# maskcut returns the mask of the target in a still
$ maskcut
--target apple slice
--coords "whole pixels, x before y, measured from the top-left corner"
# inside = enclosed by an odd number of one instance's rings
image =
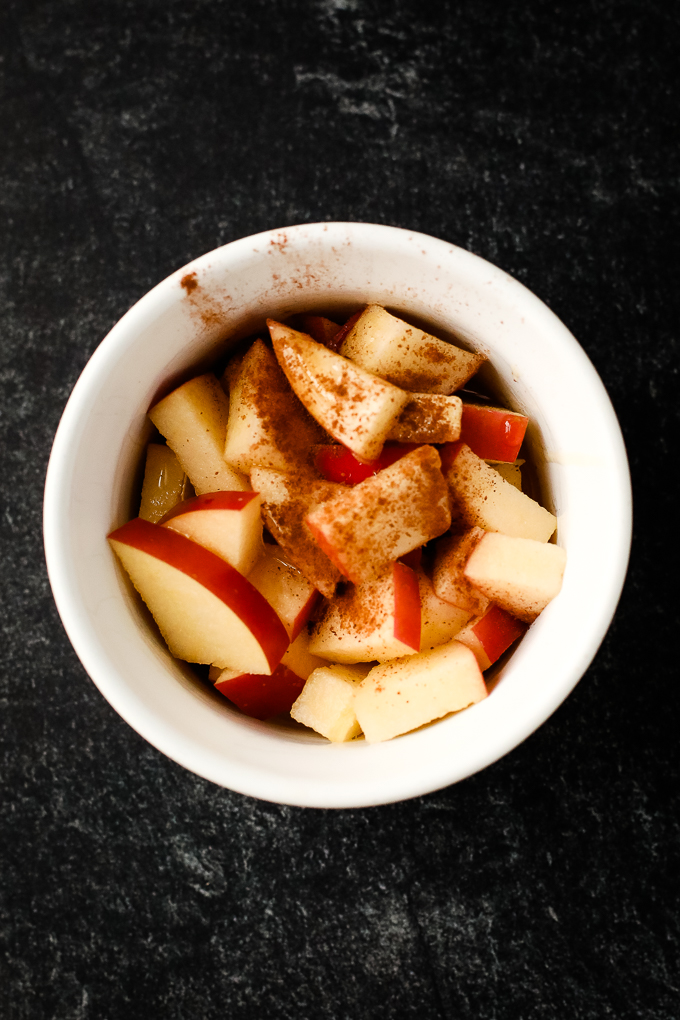
[[[310,413],[333,438],[347,446],[361,458],[371,459],[379,455],[392,424],[408,400],[408,394],[349,361],[303,334],[273,320],[267,320],[276,356],[292,388]]]
[[[150,610],[172,654],[189,662],[212,663],[245,671],[271,674],[288,646],[288,635],[278,616],[263,596],[230,564],[177,531],[136,518],[110,534],[109,541],[128,573],[135,587]]]
[[[465,577],[486,596],[511,614],[526,622],[530,623],[560,591],[566,560],[566,551],[558,546],[524,538],[513,537],[503,534],[489,532],[478,542],[468,559],[465,569]]]
[[[474,615],[478,615],[484,612],[488,605],[489,600],[468,581],[464,572],[468,557],[476,545],[486,532],[482,528],[476,527],[459,534],[441,536],[436,545],[432,579],[435,593],[441,599]]]
[[[390,429],[388,439],[406,443],[425,443],[430,444],[457,441],[460,436],[463,404],[460,397],[433,393],[412,393],[410,399]]]
[[[437,596],[435,592],[431,581],[423,571],[419,569],[418,576],[421,611],[421,630],[420,649],[423,651],[437,647],[452,640],[469,621],[471,614],[464,609],[451,605]]]
[[[316,469],[329,481],[354,485],[361,482],[389,466],[414,449],[413,444],[387,442],[384,446],[379,456],[371,460],[361,460],[350,450],[341,444],[321,445],[316,448],[314,462]]]
[[[337,351],[337,347],[335,343],[335,338],[342,327],[338,324],[323,316],[308,314],[304,314],[296,317],[294,321],[296,329],[311,337],[314,341],[322,344],[332,350]]]
[[[451,521],[447,488],[440,470],[440,458],[432,446],[421,446],[372,477],[326,501],[307,515],[306,522],[319,545],[343,574],[355,583],[377,580],[392,562],[447,530]]]
[[[355,688],[365,678],[371,667],[363,665],[326,665],[317,669],[312,673],[298,698],[291,709],[291,716],[297,721],[311,728],[333,742],[346,742],[362,734],[353,707]]]
[[[408,324],[377,305],[369,305],[358,319],[342,343],[340,353],[362,367],[403,389],[415,392],[450,394],[465,384],[485,360],[485,356],[460,349]]]
[[[456,639],[472,650],[482,671],[488,668],[517,640],[526,632],[527,625],[511,615],[494,603],[490,603],[484,613],[469,622],[457,635]]]
[[[261,497],[256,492],[232,492],[223,491],[196,496],[174,507],[159,523],[182,534],[215,553],[245,575],[251,571],[263,551],[261,513]]]
[[[384,661],[419,651],[421,646],[421,611],[418,575],[403,563],[394,563],[379,581],[351,587],[329,603],[323,616],[313,627],[310,642],[310,652],[336,663],[353,663],[377,660]]]
[[[230,392],[230,403],[223,458],[240,471],[248,475],[254,465],[280,470],[294,470],[310,456],[310,447],[324,440],[325,433],[308,413],[292,390],[273,353],[261,340],[256,340],[240,360],[237,368],[227,373]]]
[[[176,389],[150,409],[149,416],[175,454],[198,494],[220,490],[243,491],[249,488],[247,481],[240,473],[226,463],[223,456],[229,405],[228,399],[216,377],[210,372],[191,380]]]
[[[431,650],[374,667],[363,682],[356,689],[353,704],[357,719],[367,741],[371,743],[386,740],[414,729],[450,713],[466,708],[486,697],[487,691],[481,671],[471,650],[455,640]]]
[[[262,510],[266,525],[292,565],[296,566],[312,585],[328,598],[332,597],[336,586],[342,575],[317,544],[305,523],[305,518],[312,507],[344,491],[345,487],[310,477],[307,473],[289,474],[262,468],[253,468],[250,481],[263,498]]]
[[[156,523],[170,510],[185,499],[190,488],[187,475],[182,469],[174,452],[166,445],[151,442],[147,448],[139,515],[143,519]]]
[[[254,585],[273,607],[287,630],[290,640],[294,641],[309,619],[321,596],[313,584],[295,567],[287,561],[283,552],[278,546],[267,544],[264,548],[264,554],[248,576],[249,581]]]
[[[462,442],[443,445],[441,452],[443,470],[450,489],[455,518],[454,523],[464,528],[480,527],[487,531],[547,542],[555,530],[557,523],[555,516],[505,480]]]
[[[501,408],[487,405],[480,405],[464,402],[462,406],[462,420],[460,440],[465,443],[482,459],[503,462],[515,462],[524,438],[529,419],[524,415]]]

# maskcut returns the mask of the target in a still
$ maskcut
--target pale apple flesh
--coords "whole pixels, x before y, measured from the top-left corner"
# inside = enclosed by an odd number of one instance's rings
[[[354,698],[356,687],[367,675],[371,667],[367,665],[343,665],[338,664],[319,667],[312,673],[291,709],[292,718],[322,735],[331,742],[340,743],[354,739],[361,734],[354,707]]]
[[[489,532],[477,544],[468,559],[465,569],[465,576],[478,590],[509,613],[530,624],[560,591],[566,562],[566,553],[561,547],[529,539]]]
[[[166,444],[150,443],[147,447],[144,476],[138,517],[157,523],[174,507],[186,499],[191,489],[187,476],[179,463],[176,455]]]
[[[248,574],[263,553],[261,506],[261,496],[254,492],[222,492],[199,495],[176,506],[158,523],[181,533],[223,558],[242,574]]]
[[[432,579],[435,592],[439,598],[474,615],[478,615],[485,611],[489,600],[465,577],[465,567],[470,554],[476,545],[486,533],[482,528],[476,527],[459,534],[447,534],[436,541]]]
[[[249,580],[261,593],[273,607],[287,630],[290,640],[294,641],[309,619],[321,596],[313,584],[295,567],[288,562],[279,547],[267,544],[264,548],[262,557],[248,576]]]

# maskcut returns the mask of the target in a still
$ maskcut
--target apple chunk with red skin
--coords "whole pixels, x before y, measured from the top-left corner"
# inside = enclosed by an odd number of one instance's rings
[[[377,580],[393,561],[446,531],[450,524],[450,509],[447,487],[441,472],[439,455],[432,446],[420,446],[378,474],[328,500],[307,515],[306,523],[319,545],[343,574],[355,583]]]
[[[515,462],[522,444],[528,423],[528,418],[522,414],[493,406],[472,404],[463,401],[460,441],[468,445],[473,452],[482,459],[501,462]]]
[[[213,552],[228,562],[242,574],[249,574],[263,551],[261,513],[260,515],[261,497],[255,492],[235,492],[223,491],[201,495],[183,502],[172,509],[159,523],[163,526],[179,532]]]
[[[399,443],[388,442],[384,446],[379,456],[371,460],[361,460],[349,449],[341,444],[323,445],[318,446],[315,453],[314,464],[323,477],[332,482],[356,485],[394,463],[421,444]]]
[[[136,518],[110,534],[109,541],[128,573],[135,587],[150,610],[172,654],[189,662],[216,664],[253,672],[270,674],[279,663],[288,645],[288,635],[278,616],[263,596],[235,568],[212,552],[174,530]]]
[[[291,641],[295,640],[309,619],[321,596],[313,584],[295,567],[287,562],[281,548],[269,544],[264,547],[264,553],[248,577],[250,581],[274,608],[285,627]]]
[[[472,620],[459,632],[455,639],[469,647],[474,654],[482,671],[488,668],[518,639],[526,632],[527,625],[492,602],[483,614]]]

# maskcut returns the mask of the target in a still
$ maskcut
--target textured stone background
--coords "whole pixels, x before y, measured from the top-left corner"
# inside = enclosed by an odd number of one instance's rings
[[[671,551],[677,540],[679,174],[677,61],[680,12],[656,0],[594,0],[590,2],[381,0],[5,0],[0,9],[0,237],[2,433],[2,788],[0,847],[0,1016],[5,1020],[210,1020],[214,1018],[634,1018],[676,1020],[680,1015],[678,686],[670,647],[678,632]],[[167,273],[222,243],[267,228],[323,219],[367,220],[418,229],[471,249],[515,275],[546,301],[578,337],[603,377],[622,421],[631,460],[637,512],[631,569],[617,617],[593,665],[566,704],[509,757],[459,785],[405,804],[335,813],[267,805],[215,787],[166,760],[126,726],[88,681],[61,628],[45,575],[40,534],[42,487],[51,441],[70,390],[93,349],[127,308]]]

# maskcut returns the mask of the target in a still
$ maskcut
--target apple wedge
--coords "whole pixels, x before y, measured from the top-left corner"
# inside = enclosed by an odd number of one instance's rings
[[[526,632],[527,624],[514,617],[494,603],[490,603],[484,613],[472,620],[457,634],[456,639],[471,649],[475,656],[482,671],[488,668],[517,640]]]
[[[325,433],[309,414],[291,388],[272,351],[259,338],[250,347],[234,370],[226,372],[230,393],[229,412],[224,450],[225,461],[245,474],[249,474],[254,465],[280,470],[294,470],[310,456],[310,448],[326,439]]]
[[[322,344],[332,350],[337,350],[335,339],[342,327],[326,317],[312,314],[301,314],[294,319],[294,328],[303,333],[310,336],[314,341]]]
[[[334,663],[352,663],[388,660],[419,651],[421,646],[421,611],[418,575],[403,563],[394,563],[379,581],[350,587],[329,603],[322,618],[313,626],[310,641],[310,651]]]
[[[412,393],[409,400],[390,429],[387,439],[405,443],[421,443],[432,444],[456,441],[460,438],[463,402],[458,396],[431,393]]]
[[[273,320],[267,320],[276,356],[292,388],[314,419],[335,439],[348,447],[361,458],[370,459],[378,456],[393,423],[408,400],[408,394],[349,361],[303,334]]]
[[[278,546],[267,544],[260,560],[248,576],[249,581],[267,600],[274,609],[284,625],[291,641],[295,640],[309,619],[321,596],[313,584],[295,567],[287,561],[283,552]]]
[[[250,672],[270,674],[279,663],[288,645],[288,635],[278,616],[263,596],[230,564],[177,531],[136,518],[110,534],[109,541],[129,575],[133,584],[150,610],[172,654],[189,662],[215,664]]]
[[[528,425],[528,418],[522,414],[493,406],[463,402],[460,440],[469,446],[480,458],[487,460],[512,463],[516,460]]]
[[[378,579],[393,561],[446,531],[450,524],[449,498],[446,484],[440,470],[440,457],[432,446],[421,446],[372,477],[326,501],[307,515],[306,522],[316,541],[344,576],[357,584]]]
[[[482,528],[476,527],[459,534],[441,536],[436,543],[432,577],[434,590],[439,598],[474,615],[478,615],[484,612],[488,605],[489,600],[468,581],[464,572],[468,557],[476,545],[486,533]]]
[[[479,527],[491,532],[499,532],[511,536],[533,539],[540,542],[547,542],[554,532],[557,525],[556,517],[527,495],[516,488],[480,458],[463,442],[444,445],[441,449],[442,466],[451,494],[454,523],[464,528]]]
[[[361,732],[354,709],[354,696],[357,685],[363,681],[371,667],[364,665],[337,665],[324,665],[312,673],[290,712],[293,719],[313,729],[332,742],[346,742],[359,736]]]
[[[374,667],[361,684],[356,688],[353,705],[358,721],[367,741],[371,743],[387,740],[481,701],[488,694],[481,671],[471,650],[455,640],[434,649]]]
[[[488,532],[477,544],[468,559],[465,569],[465,577],[488,598],[519,619],[531,623],[545,607],[560,592],[566,561],[566,551],[558,546],[524,538],[513,537],[503,534]]]
[[[405,391],[451,394],[466,383],[486,359],[483,355],[469,352],[456,347],[406,323],[377,305],[369,305],[357,320],[340,347],[340,354]]]
[[[187,497],[187,490],[191,490],[186,474],[180,465],[175,453],[166,444],[150,443],[147,448],[139,514],[140,518],[156,523],[175,506]]]
[[[305,523],[305,517],[314,506],[344,491],[345,487],[314,478],[305,473],[289,474],[263,468],[253,468],[250,481],[263,498],[262,511],[266,525],[276,541],[282,548],[287,558],[324,597],[331,598],[342,574],[317,544]]]
[[[220,490],[243,491],[249,488],[244,476],[227,464],[223,456],[229,405],[228,399],[216,377],[210,372],[191,380],[174,390],[150,409],[149,416],[175,454],[198,494]]]
[[[261,497],[253,491],[243,492],[223,491],[196,496],[174,507],[159,523],[163,526],[177,531],[213,552],[229,563],[244,575],[250,572],[263,552],[261,508]]]

